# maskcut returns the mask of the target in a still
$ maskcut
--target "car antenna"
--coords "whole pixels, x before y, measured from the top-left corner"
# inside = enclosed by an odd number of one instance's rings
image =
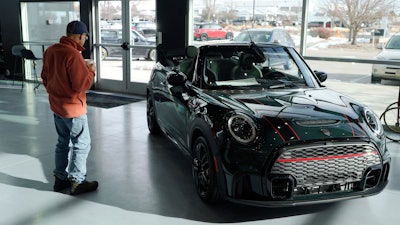
[[[249,31],[247,27],[246,28],[246,32],[248,33],[250,41],[250,44],[253,45],[255,44],[252,39],[251,33]]]

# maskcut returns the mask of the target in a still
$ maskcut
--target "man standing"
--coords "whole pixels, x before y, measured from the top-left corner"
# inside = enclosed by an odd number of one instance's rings
[[[74,195],[96,190],[98,186],[98,181],[86,181],[86,161],[91,148],[91,142],[87,118],[86,91],[91,87],[95,74],[95,65],[85,61],[81,53],[85,48],[83,47],[85,42],[88,38],[89,33],[85,24],[79,21],[72,21],[67,25],[66,32],[66,36],[62,36],[59,42],[49,47],[45,52],[43,56],[43,67],[41,75],[44,86],[47,90],[51,110],[54,112],[54,120],[58,138],[55,150],[55,167],[54,171],[55,183],[53,187],[54,191],[59,192],[67,188],[71,188],[70,193]],[[70,141],[72,145],[72,150],[70,156]]]

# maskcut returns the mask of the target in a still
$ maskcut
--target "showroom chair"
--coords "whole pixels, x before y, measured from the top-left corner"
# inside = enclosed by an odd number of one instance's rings
[[[17,73],[17,67],[18,59],[22,64],[22,61],[21,50],[26,48],[22,45],[19,44],[17,45],[12,46],[12,55],[14,56],[14,60],[13,77],[13,84],[14,86],[15,76],[18,74],[22,75],[22,86],[23,88],[24,76],[22,71],[22,69],[20,73]]]
[[[26,61],[32,61],[33,71],[33,73],[36,84],[34,88],[34,91],[36,91],[40,85],[41,83],[39,81],[36,70],[37,60],[41,60],[41,58],[37,58],[31,50],[27,49],[22,49],[21,52],[21,57]]]

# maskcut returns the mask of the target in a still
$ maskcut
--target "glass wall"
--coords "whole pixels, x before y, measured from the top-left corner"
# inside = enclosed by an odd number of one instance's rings
[[[99,53],[98,64],[99,72],[97,78],[97,84],[101,89],[121,92],[138,93],[142,90],[144,91],[156,59],[156,44],[155,39],[156,33],[155,10],[155,0],[98,0],[95,9],[97,29],[95,29],[98,37],[95,41],[94,45]]]
[[[231,40],[262,42],[275,42],[291,45],[292,41],[297,49],[308,61],[313,68],[331,73],[347,73],[346,69],[359,74],[371,74],[371,61],[375,60],[382,47],[393,34],[400,31],[399,9],[400,1],[396,0],[381,0],[359,1],[337,0],[247,0],[193,0],[193,21],[194,31],[192,44],[197,45],[213,42],[225,42]],[[290,36],[288,41],[286,35],[277,31],[282,30]],[[303,14],[303,8],[309,9]]]
[[[67,24],[72,20],[79,20],[79,8],[80,6],[78,1],[60,1],[56,2],[20,2],[21,10],[22,38],[23,42],[22,44],[33,52],[37,58],[42,58],[44,50],[50,45],[59,41],[60,36],[65,35],[66,24]],[[34,73],[31,62],[26,62],[25,67],[25,78],[29,80],[34,79]],[[41,72],[42,64],[41,60],[37,60],[36,71],[38,76]]]

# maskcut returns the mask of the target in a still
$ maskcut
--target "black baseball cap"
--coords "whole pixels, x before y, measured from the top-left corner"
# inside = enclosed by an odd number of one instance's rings
[[[66,32],[70,34],[81,34],[85,33],[85,34],[89,35],[89,33],[87,29],[87,27],[83,22],[79,21],[71,21],[67,26]]]

